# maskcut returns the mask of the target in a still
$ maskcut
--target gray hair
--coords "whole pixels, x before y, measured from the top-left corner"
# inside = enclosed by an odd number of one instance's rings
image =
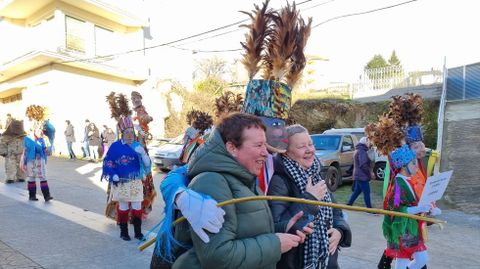
[[[287,127],[286,126],[287,137],[289,138],[294,135],[300,133],[308,133],[308,130],[306,128],[299,124],[293,124],[295,125],[291,125]]]

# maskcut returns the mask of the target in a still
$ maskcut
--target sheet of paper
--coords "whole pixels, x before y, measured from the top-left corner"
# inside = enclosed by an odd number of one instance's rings
[[[437,174],[428,178],[426,182],[425,186],[420,199],[419,205],[427,205],[440,199],[443,195],[447,187],[452,174],[454,170],[452,170]]]

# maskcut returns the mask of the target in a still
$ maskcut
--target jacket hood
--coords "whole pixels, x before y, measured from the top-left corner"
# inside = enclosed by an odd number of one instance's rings
[[[214,130],[207,141],[204,142],[194,153],[189,163],[188,170],[188,177],[192,178],[201,173],[206,172],[213,172],[225,174],[229,174],[236,178],[244,184],[250,186],[255,183],[257,175],[252,174],[243,166],[227,151],[224,143],[218,130]]]
[[[355,147],[356,150],[361,150],[368,151],[368,147],[364,144],[362,143],[358,143]]]

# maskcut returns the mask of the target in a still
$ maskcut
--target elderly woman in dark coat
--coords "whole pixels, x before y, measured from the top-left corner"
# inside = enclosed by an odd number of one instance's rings
[[[305,219],[296,223],[288,232],[293,233],[301,229],[311,220],[315,225],[313,233],[308,236],[304,243],[284,254],[277,265],[277,269],[310,268],[338,268],[337,257],[339,247],[349,247],[351,243],[351,231],[343,216],[343,212],[339,209],[281,201],[269,201],[275,223],[280,223],[290,218],[300,211],[304,212]],[[275,171],[269,186],[268,195],[287,196],[329,202],[334,201],[333,194],[329,193],[325,183],[320,176],[320,163],[314,154],[315,150],[307,129],[300,125],[287,126],[288,146],[286,153],[276,156],[274,161]]]

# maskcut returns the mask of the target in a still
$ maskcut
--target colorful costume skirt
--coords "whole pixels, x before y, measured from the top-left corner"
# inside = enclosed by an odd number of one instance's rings
[[[402,258],[411,259],[413,254],[413,253],[423,251],[427,249],[424,243],[424,236],[422,232],[423,221],[419,221],[419,231],[417,236],[413,235],[407,230],[404,234],[400,236],[398,244],[390,242],[387,242],[386,256],[393,258]]]
[[[112,201],[127,202],[143,202],[143,185],[141,180],[132,180],[130,181],[111,185],[112,197]]]
[[[42,158],[38,156],[36,158],[30,161],[28,161],[26,166],[27,176],[30,179],[35,179],[46,180],[46,164],[45,159]]]

